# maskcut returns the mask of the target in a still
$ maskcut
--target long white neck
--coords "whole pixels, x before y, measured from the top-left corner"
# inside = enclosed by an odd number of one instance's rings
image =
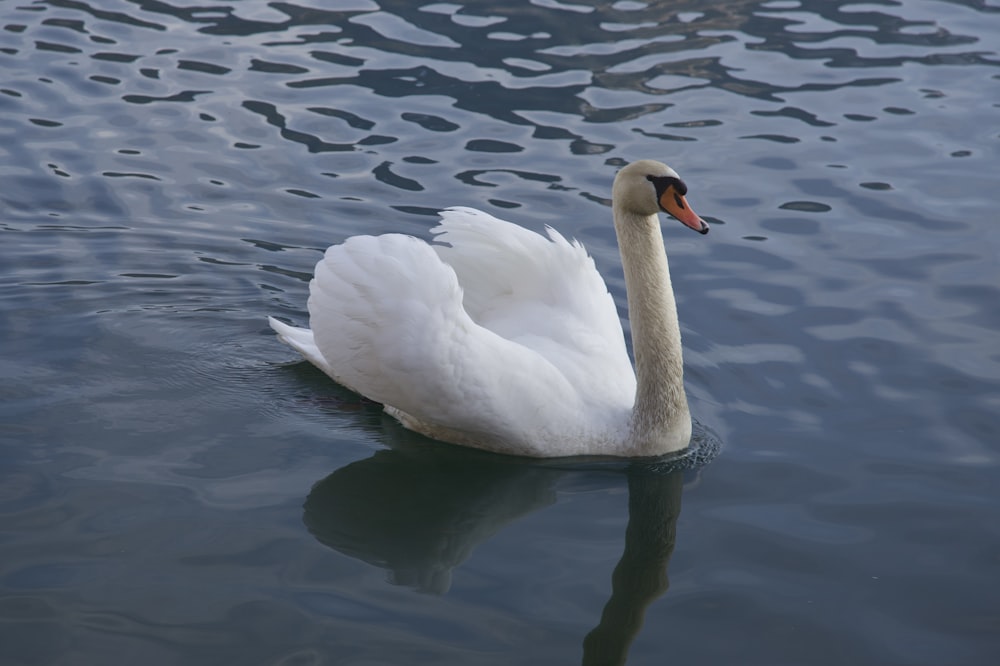
[[[681,339],[675,302],[663,240],[657,215],[640,215],[614,206],[614,216],[625,279],[637,380],[637,388],[630,433],[631,455],[652,456],[682,449],[688,445],[691,433],[691,421],[684,389]]]

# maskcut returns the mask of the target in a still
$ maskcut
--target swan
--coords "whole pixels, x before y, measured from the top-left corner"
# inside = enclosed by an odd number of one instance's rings
[[[270,316],[270,326],[283,341],[340,384],[376,402],[409,429],[438,440],[500,453],[541,458],[590,455],[628,457],[658,456],[688,447],[692,426],[684,387],[680,330],[658,213],[665,212],[704,235],[710,228],[686,203],[687,186],[672,168],[653,160],[639,160],[621,168],[612,185],[612,212],[624,273],[635,363],[633,371],[617,309],[605,283],[583,246],[548,227],[547,237],[475,209],[459,207],[442,210],[433,244],[407,235],[354,236],[326,250],[309,285],[309,329],[293,327]]]

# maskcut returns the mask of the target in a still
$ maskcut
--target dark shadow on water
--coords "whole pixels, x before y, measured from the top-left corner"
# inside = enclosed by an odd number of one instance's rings
[[[628,488],[629,514],[623,553],[612,575],[612,593],[595,628],[583,640],[583,664],[624,664],[630,645],[642,626],[646,607],[668,589],[667,565],[673,551],[685,474],[711,459],[718,450],[718,439],[700,427],[691,453],[652,461],[589,460],[535,461],[502,456],[429,442],[386,424],[386,436],[401,435],[392,447],[338,469],[313,487],[304,504],[304,523],[320,542],[342,553],[387,570],[392,583],[435,594],[447,593],[454,569],[467,559],[473,549],[509,524],[556,501],[559,483],[586,483],[588,487]]]
[[[393,584],[410,586],[422,592],[441,594],[449,590],[452,570],[466,559],[474,547],[514,520],[557,501],[554,484],[565,472],[520,464],[497,462],[484,457],[454,454],[437,449],[427,451],[388,449],[339,469],[315,485],[305,503],[304,522],[318,540],[340,552],[388,570]]]
[[[667,568],[675,545],[677,520],[680,514],[684,472],[677,470],[665,474],[637,465],[626,471],[629,494],[629,517],[626,529],[624,551],[612,575],[612,593],[603,610],[600,622],[583,640],[583,666],[601,666],[626,663],[630,645],[641,629],[647,607],[669,588]]]

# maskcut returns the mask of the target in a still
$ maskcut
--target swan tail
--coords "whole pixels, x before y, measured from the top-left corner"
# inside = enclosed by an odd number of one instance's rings
[[[328,374],[332,373],[331,368],[316,345],[312,330],[291,326],[272,317],[268,317],[268,322],[280,341],[288,345],[297,351],[308,361]]]

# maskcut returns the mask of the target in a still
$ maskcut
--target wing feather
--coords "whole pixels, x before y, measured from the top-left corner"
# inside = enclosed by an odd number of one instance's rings
[[[593,260],[579,242],[570,241],[551,228],[547,229],[548,237],[471,208],[457,207],[442,211],[442,220],[432,231],[440,244],[433,246],[443,260],[453,268],[464,291],[464,304],[470,316],[478,323],[504,337],[518,341],[546,355],[577,382],[590,376],[603,377],[612,392],[634,388],[634,378],[617,309],[603,279],[597,271]]]
[[[551,230],[546,237],[473,209],[457,208],[446,210],[434,232],[441,244],[432,245],[407,235],[357,236],[329,248],[317,264],[308,302],[311,332],[271,321],[278,335],[338,382],[378,402],[414,429],[471,444],[503,440],[508,451],[535,455],[574,455],[573,433],[592,438],[630,413],[636,385],[615,305],[592,260],[581,246]],[[553,451],[553,442],[561,442],[565,450]]]

